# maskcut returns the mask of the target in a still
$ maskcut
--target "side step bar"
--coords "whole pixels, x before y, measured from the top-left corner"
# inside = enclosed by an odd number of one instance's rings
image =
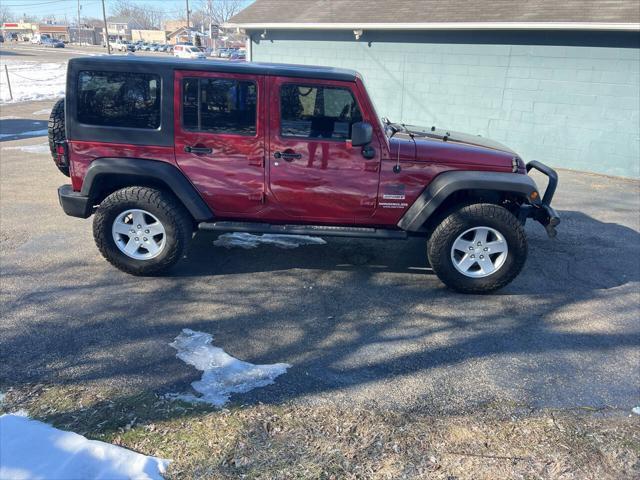
[[[351,237],[385,239],[404,239],[408,238],[407,232],[399,230],[378,229],[374,228],[333,226],[315,225],[284,225],[260,223],[223,221],[217,222],[203,222],[198,225],[199,229],[211,231],[261,233],[296,235],[331,236],[338,237]]]

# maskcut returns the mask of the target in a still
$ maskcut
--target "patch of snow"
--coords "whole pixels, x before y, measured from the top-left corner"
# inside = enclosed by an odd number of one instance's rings
[[[227,402],[232,393],[245,393],[255,388],[273,384],[276,377],[286,372],[290,365],[283,363],[267,365],[255,365],[238,359],[230,355],[220,348],[212,345],[213,337],[209,334],[188,329],[184,329],[169,345],[179,352],[175,355],[188,364],[203,372],[201,379],[192,383],[192,387],[203,396],[197,397],[190,395],[181,395],[174,397],[187,401],[195,401],[206,402],[220,407]]]
[[[51,113],[51,109],[49,108],[45,108],[47,109],[42,109],[32,113],[32,115],[48,115]]]
[[[0,103],[12,103],[62,97],[64,96],[66,80],[66,62],[58,62],[42,63],[30,61],[3,59],[2,71],[6,63],[8,69],[13,99],[10,98],[6,75],[2,72],[0,76]]]
[[[326,241],[318,237],[299,235],[271,234],[255,235],[242,232],[221,234],[214,242],[214,245],[224,247],[229,249],[236,247],[247,249],[252,249],[262,245],[269,245],[287,249],[291,249],[296,248],[302,245],[325,245]]]
[[[48,131],[49,130],[46,129],[42,130],[35,130],[25,131],[13,133],[6,133],[0,134],[0,139],[8,137],[17,137],[28,136],[32,137],[41,136],[46,136],[48,135]]]
[[[6,394],[0,391],[0,407],[4,402],[4,400],[6,396]]]
[[[26,153],[50,153],[48,142],[43,144],[31,145],[18,146],[6,147],[2,147],[2,150],[19,150]]]
[[[16,116],[2,116],[1,118],[0,116],[0,121],[5,120],[16,119],[20,118]]]
[[[637,407],[632,408],[632,412],[637,415],[640,415],[640,406],[635,406]]]
[[[147,456],[110,444],[88,439],[78,434],[57,429],[47,424],[14,414],[0,415],[0,479],[78,479],[83,478],[134,479],[162,479],[161,474],[165,472],[169,462],[168,460]]]

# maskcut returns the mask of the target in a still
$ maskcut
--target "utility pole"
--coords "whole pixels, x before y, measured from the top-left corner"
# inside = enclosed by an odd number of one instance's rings
[[[81,44],[81,24],[80,11],[81,7],[80,4],[80,0],[78,0],[77,3],[77,11],[78,15],[77,28],[77,40],[78,44]]]
[[[104,26],[104,35],[107,48],[107,51],[110,56],[111,53],[111,49],[109,39],[107,24],[106,13],[105,4],[105,0],[102,0],[102,7]]]
[[[190,30],[190,17],[189,4],[189,0],[186,0],[186,15],[187,29]]]

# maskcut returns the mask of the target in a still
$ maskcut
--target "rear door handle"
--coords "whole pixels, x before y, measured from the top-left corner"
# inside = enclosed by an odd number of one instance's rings
[[[211,154],[213,149],[205,147],[185,146],[184,151],[188,153],[201,154]]]
[[[274,158],[278,159],[282,159],[289,162],[295,159],[299,159],[302,158],[302,155],[298,153],[288,152],[282,152],[276,151],[274,154]]]

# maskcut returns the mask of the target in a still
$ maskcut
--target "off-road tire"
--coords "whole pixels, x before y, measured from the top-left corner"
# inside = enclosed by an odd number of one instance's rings
[[[93,228],[94,238],[98,248],[106,260],[121,271],[134,275],[143,276],[159,274],[167,270],[175,264],[182,258],[191,239],[193,231],[193,224],[190,215],[178,200],[169,193],[158,189],[136,186],[132,186],[116,191],[105,198],[99,206],[94,217]],[[112,231],[112,225],[118,215],[128,209],[142,209],[154,215],[165,227],[166,243],[161,253],[156,257],[146,260],[137,260],[129,257],[119,250],[113,238]]]
[[[428,260],[432,268],[440,280],[450,288],[463,293],[488,293],[499,289],[507,285],[519,274],[525,263],[528,251],[526,235],[521,224],[515,216],[505,208],[495,204],[479,203],[462,206],[450,212],[435,229],[429,239],[427,247]],[[503,235],[508,245],[508,253],[504,264],[492,274],[481,278],[471,278],[464,275],[456,269],[451,258],[451,250],[454,242],[462,233],[472,228],[483,226],[495,229]]]
[[[65,120],[64,99],[59,99],[54,105],[50,114],[48,125],[48,140],[50,151],[55,162],[57,158],[56,143],[59,142],[65,141],[66,137],[65,132]],[[69,166],[61,166],[56,163],[57,168],[66,176],[70,176],[69,170]]]

